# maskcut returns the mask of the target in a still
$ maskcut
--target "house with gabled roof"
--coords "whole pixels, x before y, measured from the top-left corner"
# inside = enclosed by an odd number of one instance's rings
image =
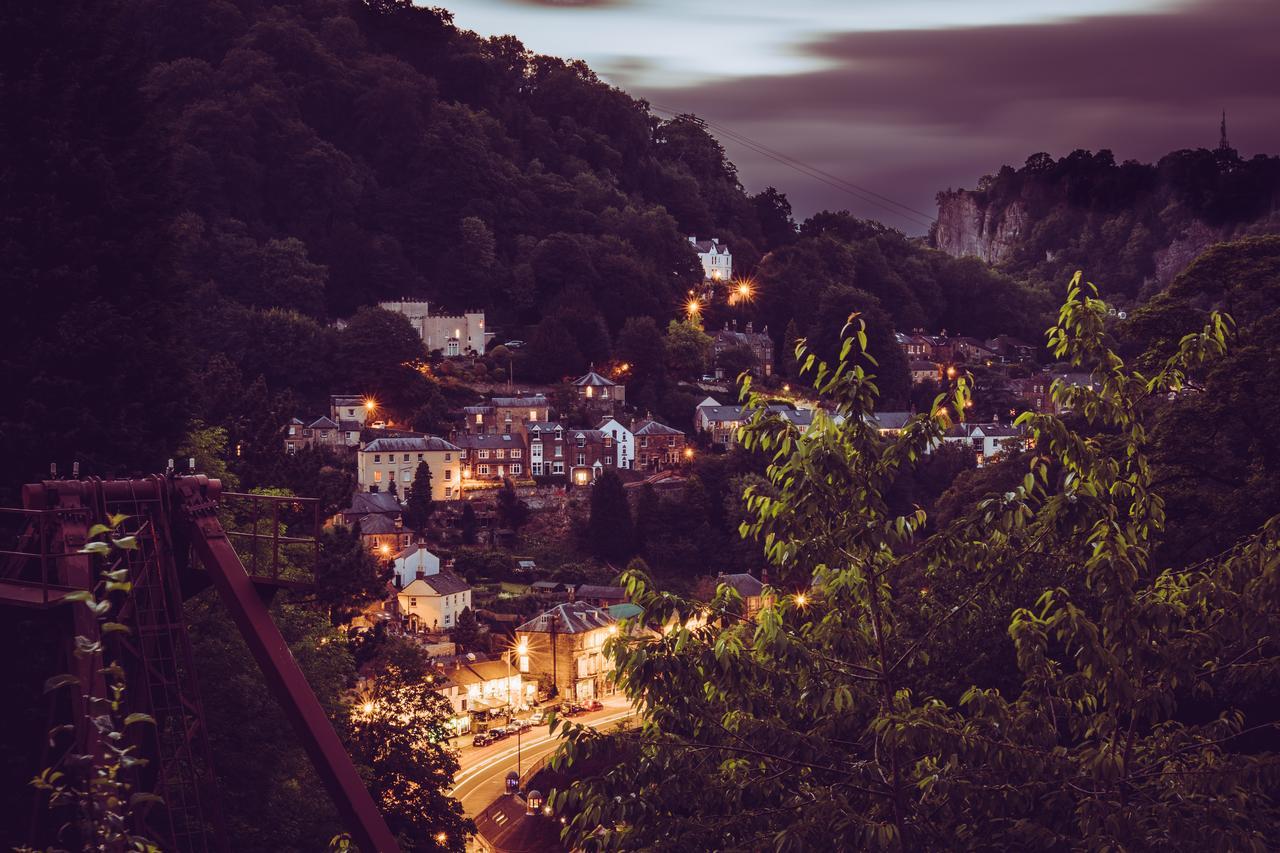
[[[400,613],[410,631],[419,632],[432,632],[447,631],[456,626],[458,617],[463,610],[471,607],[471,589],[465,580],[449,570],[441,570],[428,576],[423,569],[418,569],[414,578],[397,592],[397,602]]]
[[[628,470],[632,468],[635,458],[635,439],[631,430],[615,417],[608,417],[601,420],[596,426],[597,430],[610,436],[617,451],[616,458],[616,468]]]
[[[524,650],[517,658],[518,669],[527,678],[549,677],[557,694],[570,699],[582,700],[612,694],[615,690],[610,673],[610,667],[603,653],[604,643],[618,632],[617,622],[606,610],[584,601],[574,601],[559,604],[516,628],[517,647]]]
[[[683,431],[676,429],[651,418],[645,418],[633,424],[632,431],[635,443],[635,463],[638,470],[651,471],[683,464],[685,460],[686,437]]]
[[[530,475],[523,431],[513,433],[491,434],[463,434],[454,436],[454,441],[462,452],[462,478],[465,487],[490,484],[499,485],[507,478],[522,479]]]
[[[531,475],[535,477],[557,475],[564,475],[566,471],[567,452],[565,446],[565,426],[556,422],[531,422],[525,426],[527,431],[530,471]]]
[[[625,402],[625,385],[614,381],[591,369],[585,375],[574,380],[571,384],[574,389],[578,404],[584,407],[591,415],[614,414]]]

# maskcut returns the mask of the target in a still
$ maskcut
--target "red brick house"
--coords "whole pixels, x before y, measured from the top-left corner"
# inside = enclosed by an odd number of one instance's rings
[[[469,487],[477,484],[490,483],[501,483],[505,478],[522,479],[530,476],[527,448],[523,431],[509,434],[456,435],[453,441],[462,451],[462,476],[464,484]]]
[[[651,471],[675,466],[685,462],[686,435],[681,431],[650,418],[646,418],[633,425],[632,431],[635,438],[635,463],[638,470]]]

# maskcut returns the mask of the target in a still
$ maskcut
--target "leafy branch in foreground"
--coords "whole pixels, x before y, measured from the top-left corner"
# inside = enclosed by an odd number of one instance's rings
[[[1278,757],[1248,745],[1250,736],[1277,726],[1276,708],[1242,710],[1233,697],[1280,674],[1280,516],[1214,558],[1178,568],[1152,564],[1166,518],[1148,458],[1150,401],[1176,392],[1227,349],[1231,321],[1216,314],[1149,375],[1131,368],[1105,344],[1105,303],[1077,274],[1048,338],[1056,356],[1093,372],[1090,386],[1053,386],[1053,399],[1073,417],[1028,413],[1018,420],[1035,442],[1018,485],[979,500],[936,529],[921,509],[895,514],[885,496],[892,484],[941,443],[952,412],[964,412],[965,386],[892,436],[881,436],[869,421],[877,396],[863,329],[852,317],[837,365],[820,364],[799,342],[796,354],[829,405],[804,435],[764,411],[764,398],[743,387],[754,416],[742,432],[742,444],[770,455],[771,496],[749,488],[743,535],[758,540],[778,582],[765,609],[748,620],[734,591],[722,586],[706,604],[655,590],[642,573],[628,572],[624,581],[659,634],[621,635],[608,645],[620,687],[641,707],[643,723],[635,732],[607,736],[572,725],[559,763],[604,768],[552,795],[570,841],[588,849],[1177,849],[1264,850],[1280,830],[1280,815],[1270,795],[1280,781]],[[975,666],[944,672],[932,662],[972,643],[992,619],[1003,625],[1013,671],[993,674]]]
[[[47,794],[50,810],[71,812],[56,837],[70,849],[108,851],[160,851],[159,845],[136,831],[136,811],[163,800],[153,793],[134,791],[130,780],[149,761],[137,755],[137,745],[129,743],[128,728],[139,725],[155,725],[155,719],[144,713],[128,713],[125,671],[111,648],[111,637],[129,635],[132,629],[113,618],[119,604],[112,593],[128,594],[131,589],[128,566],[117,562],[104,568],[94,588],[70,593],[65,599],[92,612],[97,624],[96,637],[75,636],[73,654],[80,663],[78,669],[100,685],[84,684],[82,676],[66,673],[50,677],[45,684],[46,693],[75,686],[83,698],[83,720],[54,727],[48,734],[50,746],[56,746],[81,728],[87,733],[87,752],[75,752],[75,741],[56,764],[41,771],[30,784]],[[138,548],[135,537],[119,533],[126,516],[113,514],[108,523],[91,526],[86,545],[78,552],[96,561],[110,558],[113,554]]]

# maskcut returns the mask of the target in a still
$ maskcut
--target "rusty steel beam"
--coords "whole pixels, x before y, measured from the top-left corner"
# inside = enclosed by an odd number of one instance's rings
[[[268,685],[294,727],[326,788],[358,845],[367,853],[397,853],[399,846],[283,638],[217,518],[215,501],[200,484],[181,477],[175,481],[177,505],[189,524],[189,540],[260,667]]]

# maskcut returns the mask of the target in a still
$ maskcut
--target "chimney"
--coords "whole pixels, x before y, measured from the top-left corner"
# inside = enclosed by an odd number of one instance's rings
[[[768,570],[767,565],[762,569],[761,578],[761,583],[768,586],[769,580]]]

